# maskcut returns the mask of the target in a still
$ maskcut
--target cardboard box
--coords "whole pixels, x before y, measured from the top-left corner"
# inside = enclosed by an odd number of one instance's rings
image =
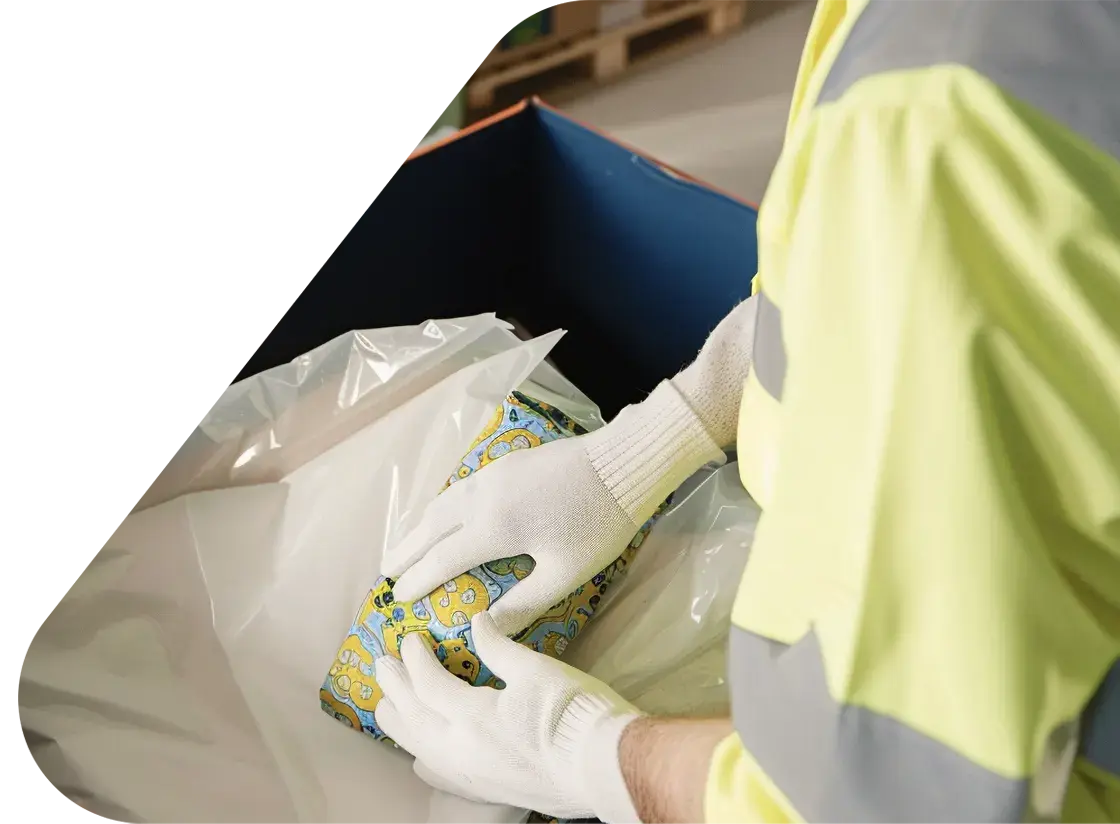
[[[544,52],[567,40],[596,33],[599,25],[599,0],[578,0],[552,7],[526,19],[500,40],[481,65],[479,69],[497,69]]]
[[[599,31],[606,31],[626,25],[642,18],[644,11],[644,3],[639,0],[603,0],[599,4]]]
[[[83,214],[99,208],[116,220],[126,207],[150,223],[173,213],[209,223],[269,223],[269,214],[297,224],[319,221],[348,225],[247,354],[243,345],[8,347],[0,355],[0,382],[19,403],[11,404],[6,421],[12,467],[42,467],[38,475],[10,479],[8,487],[135,488],[145,485],[161,458],[223,385],[296,357],[348,330],[416,324],[430,318],[455,318],[492,310],[539,335],[561,327],[570,331],[551,355],[559,368],[611,416],[690,362],[722,316],[748,294],[755,270],[755,209],[667,167],[532,100],[414,153],[369,195],[336,202],[327,196],[302,204],[282,193],[267,202],[197,199],[181,204],[147,200],[86,203]]]
[[[577,0],[577,2],[569,2],[553,7],[553,36],[560,40],[595,33],[599,22],[599,0]]]
[[[569,332],[552,353],[557,367],[600,405],[608,419],[691,361],[720,319],[748,294],[756,268],[756,209],[570,119],[537,101],[528,101],[415,153],[398,171],[258,349],[239,377],[291,360],[338,335],[356,329],[416,324],[430,318],[458,317],[487,312],[515,318],[535,335],[563,327]]]
[[[523,21],[502,39],[502,44],[508,44],[507,49],[522,46],[541,38],[550,38],[555,41],[563,40],[594,32],[599,24],[599,7],[604,4],[598,0],[577,0],[573,2],[563,3],[544,10]]]
[[[510,49],[529,44],[549,35],[552,24],[552,17],[551,10],[546,9],[527,18],[515,26],[500,40],[499,47],[503,49]]]

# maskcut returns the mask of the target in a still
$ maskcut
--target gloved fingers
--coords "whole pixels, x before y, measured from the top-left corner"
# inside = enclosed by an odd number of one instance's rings
[[[455,517],[451,508],[439,505],[445,503],[437,499],[426,509],[421,522],[394,546],[386,548],[381,563],[381,574],[386,577],[396,579],[425,556],[436,545],[462,528],[462,521]],[[428,594],[429,590],[415,597]]]
[[[388,697],[382,697],[374,711],[375,722],[385,734],[408,753],[414,756],[421,750],[421,739],[414,728],[402,715],[400,711]]]
[[[511,639],[499,629],[490,612],[484,612],[473,617],[471,631],[479,659],[496,675],[508,684],[534,677],[538,673],[542,658],[541,654]]]
[[[428,785],[436,789],[476,803],[487,803],[486,799],[479,797],[471,791],[469,782],[462,781],[461,775],[444,775],[429,766],[419,758],[414,761],[413,769],[415,774]]]
[[[423,703],[416,694],[409,672],[401,660],[384,655],[375,662],[375,678],[383,693],[383,697],[375,710],[375,717],[381,725],[381,705],[388,699],[394,715],[399,718],[409,732],[413,732],[432,723],[437,718]],[[390,736],[404,747],[404,742],[397,739],[397,735],[382,727]]]
[[[579,585],[579,581],[572,583],[567,577],[556,573],[551,565],[546,561],[538,561],[532,572],[503,595],[488,611],[501,634],[511,636],[531,625],[538,618],[573,592]],[[574,512],[572,517],[579,517]]]
[[[413,633],[404,639],[401,646],[402,659],[414,692],[420,702],[437,713],[441,707],[454,708],[456,712],[463,710],[465,703],[471,700],[471,686],[457,678],[444,668],[429,645],[425,642],[419,634]]]
[[[376,659],[374,665],[374,676],[384,695],[394,699],[406,699],[411,698],[413,692],[408,673],[402,662],[394,657],[385,655]]]
[[[471,513],[480,507],[474,500],[477,496],[466,483],[474,478],[468,478],[453,484],[444,490],[427,504],[422,512],[420,522],[395,545],[386,549],[381,564],[382,575],[396,579],[425,556],[434,547],[463,527]],[[414,597],[418,598],[431,592],[430,588]]]
[[[477,529],[465,527],[450,532],[446,532],[408,568],[403,570],[393,587],[394,595],[398,600],[417,600],[430,594],[455,577],[492,560],[518,554],[519,550],[515,549],[510,551],[487,540],[480,539]],[[485,513],[478,513],[475,517],[486,518]]]

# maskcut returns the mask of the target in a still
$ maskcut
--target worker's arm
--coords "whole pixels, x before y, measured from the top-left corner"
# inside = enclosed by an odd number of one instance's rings
[[[600,681],[504,637],[486,612],[475,617],[472,632],[480,660],[506,683],[503,689],[469,686],[446,671],[418,634],[408,635],[402,646],[402,660],[386,657],[377,661],[377,680],[384,694],[376,709],[377,722],[391,738],[416,757],[415,772],[432,786],[473,800],[506,804],[564,818],[597,817],[611,824],[626,822],[694,822],[702,819],[705,779],[715,746],[730,731],[730,720],[675,720],[647,718]]]
[[[966,72],[945,69],[864,80],[838,101],[820,107],[788,146],[762,210],[776,237],[762,252],[761,286],[784,351],[785,372],[762,387],[781,416],[780,451],[766,508],[734,611],[732,663],[736,734],[720,746],[709,781],[708,820],[1019,820],[1023,814],[1053,815],[1041,790],[1063,786],[1040,781],[1064,726],[1077,717],[1120,651],[1120,295],[1120,165],[1081,138]],[[749,403],[744,402],[743,432],[750,432]]]
[[[715,748],[732,730],[730,718],[708,719],[680,719],[644,717],[631,722],[622,733],[619,752],[622,774],[639,819],[648,824],[656,822],[699,822],[704,820],[704,802],[706,781]]]

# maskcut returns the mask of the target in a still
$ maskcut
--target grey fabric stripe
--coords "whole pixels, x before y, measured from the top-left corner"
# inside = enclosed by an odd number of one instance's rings
[[[751,367],[754,371],[759,382],[767,392],[777,399],[781,400],[787,364],[786,354],[782,337],[782,325],[781,310],[762,291],[759,295],[759,304],[756,317],[755,336]]]
[[[1120,776],[1120,660],[1112,667],[1085,713],[1081,741],[1081,756],[1105,771]]]
[[[831,69],[817,102],[833,102],[859,80],[886,72],[952,64],[970,67],[1014,96],[1040,110],[1120,159],[1120,3],[1107,0],[1035,0],[1031,2],[992,2],[988,0],[872,0],[856,22]]]
[[[742,743],[806,821],[853,822],[956,822],[1021,821],[1028,807],[1029,781],[1004,778],[975,764],[944,745],[891,718],[863,708],[837,704],[828,691],[819,641],[812,631],[792,647],[780,644],[733,626],[729,659],[733,716]]]

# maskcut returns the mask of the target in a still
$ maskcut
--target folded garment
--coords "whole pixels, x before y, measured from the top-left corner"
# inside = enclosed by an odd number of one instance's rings
[[[379,578],[359,609],[319,692],[323,711],[378,739],[388,738],[377,725],[374,712],[382,694],[374,678],[373,661],[386,654],[398,657],[401,642],[408,633],[420,633],[447,670],[473,686],[505,686],[476,656],[470,626],[472,615],[482,612],[533,571],[534,561],[528,554],[489,562],[455,578],[415,603],[394,600],[392,579]],[[461,481],[508,453],[583,433],[583,428],[557,408],[515,392],[502,403],[443,488]],[[656,513],[639,531],[616,561],[513,637],[518,641],[554,658],[560,656],[593,615],[607,587],[628,564],[657,517]]]

